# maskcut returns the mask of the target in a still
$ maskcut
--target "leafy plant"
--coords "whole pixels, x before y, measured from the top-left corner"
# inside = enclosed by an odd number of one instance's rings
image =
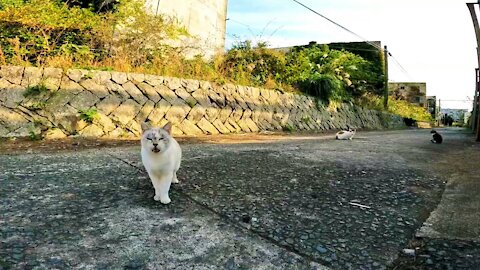
[[[32,129],[30,132],[29,130],[29,136],[28,136],[31,141],[37,141],[42,139],[42,138],[41,134],[39,134],[35,133]]]
[[[296,128],[293,126],[289,124],[288,124],[284,126],[282,126],[282,130],[286,132],[292,132],[296,131]]]
[[[393,97],[389,97],[388,102],[388,112],[399,115],[405,118],[409,118],[417,121],[432,122],[432,117],[425,108],[415,105],[404,100],[398,100]],[[356,103],[361,106],[380,111],[384,110],[383,103],[383,98],[375,95],[369,94],[357,99]]]
[[[83,120],[88,123],[93,123],[95,119],[96,120],[100,118],[100,117],[96,108],[90,108],[92,109],[80,110],[78,111],[80,115],[80,119]]]
[[[37,84],[39,85],[31,86],[27,87],[25,92],[23,94],[24,97],[30,97],[37,96],[43,93],[45,93],[49,91],[47,87],[43,84]]]

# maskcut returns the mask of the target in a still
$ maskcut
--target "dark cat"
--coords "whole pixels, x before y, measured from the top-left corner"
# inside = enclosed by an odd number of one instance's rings
[[[433,139],[432,137],[431,141],[432,143],[436,143],[441,144],[443,140],[442,136],[434,130],[431,131]]]

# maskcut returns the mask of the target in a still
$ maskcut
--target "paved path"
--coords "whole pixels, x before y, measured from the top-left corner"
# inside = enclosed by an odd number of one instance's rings
[[[431,145],[429,130],[413,130],[359,133],[354,141],[335,141],[329,136],[288,137],[284,140],[264,141],[245,144],[181,144],[184,151],[183,165],[179,172],[180,184],[174,186],[171,194],[172,204],[164,206],[153,201],[153,189],[139,161],[139,147],[109,148],[41,154],[0,155],[0,269],[58,268],[99,269],[262,269],[377,269],[410,267],[429,268],[458,266],[473,269],[480,264],[478,229],[478,198],[473,191],[479,183],[468,180],[479,151],[471,136],[459,130],[443,130],[445,144]],[[455,200],[463,196],[450,196],[452,189],[463,195],[462,190],[471,190],[472,203],[455,206]],[[458,217],[446,229],[442,228],[452,211],[471,218]],[[411,257],[399,255],[404,248],[416,248],[419,256]],[[461,226],[462,235],[449,233]],[[448,190],[441,198],[446,181]],[[434,214],[423,224],[435,208]]]

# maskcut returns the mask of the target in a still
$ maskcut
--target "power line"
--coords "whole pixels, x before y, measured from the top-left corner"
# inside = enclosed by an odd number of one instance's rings
[[[364,42],[376,48],[381,51],[384,49],[382,48],[376,44],[368,41],[364,38],[358,34],[349,29],[330,19],[304,4],[296,0],[291,0],[312,12],[321,17],[327,20],[337,26],[357,37],[361,39]],[[388,55],[394,60],[395,64],[399,66],[401,70],[408,78],[412,79],[412,78],[406,70],[399,62],[391,53],[390,51],[387,51]],[[368,50],[366,49],[360,49],[363,50]]]
[[[413,80],[413,79],[407,71],[399,62],[390,52],[389,53],[388,51],[389,55],[400,68],[400,69],[402,72],[403,73],[411,80]]]
[[[381,50],[383,49],[379,46],[373,43],[366,40],[366,39],[345,27],[334,21],[323,15],[311,8],[300,2],[296,0],[291,0],[293,1],[307,9],[325,19],[332,23],[348,32],[364,41],[365,42],[371,45],[379,50]]]

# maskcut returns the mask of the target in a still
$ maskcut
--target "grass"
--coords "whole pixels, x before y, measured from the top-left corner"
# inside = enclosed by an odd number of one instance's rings
[[[80,110],[78,111],[80,115],[80,119],[83,120],[88,123],[92,123],[100,117],[98,113],[97,109],[93,108],[92,109]]]
[[[43,84],[37,84],[39,85],[31,86],[27,87],[26,91],[23,94],[24,97],[32,97],[37,96],[43,93],[49,92],[49,89]]]

